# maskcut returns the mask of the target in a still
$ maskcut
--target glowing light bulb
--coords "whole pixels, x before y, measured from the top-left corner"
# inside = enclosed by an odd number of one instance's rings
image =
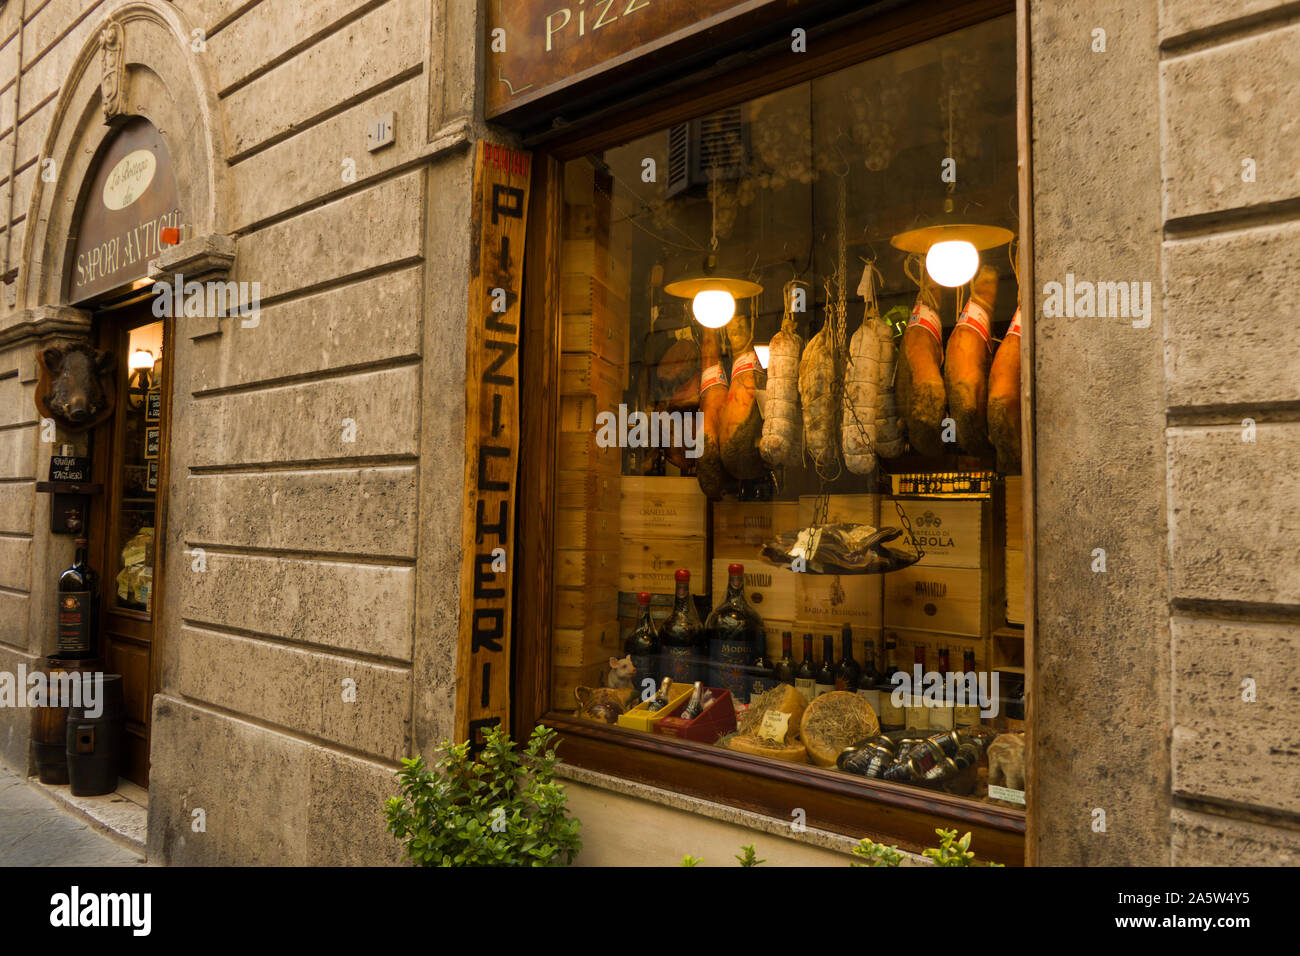
[[[978,251],[972,243],[962,240],[949,240],[937,242],[930,247],[926,257],[926,271],[935,282],[944,287],[957,287],[965,284],[973,278],[979,266],[979,258]]]
[[[128,364],[131,371],[136,371],[142,369],[151,369],[154,364],[154,358],[151,352],[145,349],[138,349],[131,354]]]
[[[702,326],[713,329],[720,328],[729,323],[735,314],[735,299],[727,290],[702,290],[693,296],[692,307],[693,315]]]
[[[755,345],[753,348],[757,356],[760,365],[763,369],[767,369],[770,356],[770,345]]]

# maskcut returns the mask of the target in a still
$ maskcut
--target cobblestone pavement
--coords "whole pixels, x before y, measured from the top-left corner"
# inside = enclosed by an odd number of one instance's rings
[[[35,789],[10,768],[0,765],[0,866],[128,866],[143,865],[142,857],[92,827],[82,818],[66,810]]]

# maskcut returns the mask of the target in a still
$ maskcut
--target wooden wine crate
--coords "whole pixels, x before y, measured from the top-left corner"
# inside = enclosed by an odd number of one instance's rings
[[[990,661],[988,643],[985,639],[971,635],[908,629],[886,626],[882,631],[884,640],[894,639],[897,644],[897,659],[899,667],[911,674],[915,652],[918,646],[925,649],[927,670],[938,670],[940,648],[946,647],[949,652],[949,663],[952,670],[961,670],[964,652],[971,650],[975,651],[976,671],[987,671]]]
[[[983,549],[983,533],[986,515],[990,510],[988,500],[966,500],[900,499],[899,503],[910,520],[913,531],[926,554],[917,565],[928,567],[980,568]],[[892,526],[901,525],[891,497],[882,505],[882,521]]]
[[[625,370],[593,354],[592,353],[562,353],[560,360],[560,391],[562,395],[597,395],[604,404],[612,402],[616,406],[620,400],[625,386]]]
[[[564,276],[561,280],[561,304],[560,339],[562,352],[594,355],[615,366],[625,369],[628,359],[630,317],[627,304],[596,279],[589,276]]]
[[[603,678],[608,669],[608,660],[604,662],[587,664],[580,666],[553,666],[551,673],[551,707],[555,710],[573,712],[578,706],[574,691],[581,686],[594,688],[603,686]]]
[[[1023,485],[1021,476],[1008,476],[1005,480],[1005,543],[1008,550],[1023,550],[1024,545],[1023,538],[1024,533],[1023,516]]]
[[[558,588],[585,588],[614,587],[617,583],[620,554],[617,550],[595,551],[556,549],[554,553],[554,586]]]
[[[745,598],[757,613],[766,620],[769,616],[779,620],[789,620],[795,618],[796,580],[799,576],[786,568],[773,566],[755,557],[718,555],[716,551],[712,566],[712,596],[715,605],[720,604],[727,591],[729,564],[738,563],[744,565]]]
[[[555,547],[559,549],[612,550],[618,546],[619,513],[582,509],[556,509],[555,514]]]
[[[882,508],[880,494],[867,494],[839,495],[829,495],[825,524],[851,523],[868,525],[874,527],[880,527]],[[799,497],[798,527],[809,527],[813,522],[818,496],[807,495]],[[886,523],[894,524],[886,517]]]
[[[601,623],[579,628],[567,628],[557,627],[552,630],[552,665],[558,667],[580,667],[590,665],[608,666],[609,657],[622,657],[618,620],[611,616]]]
[[[754,560],[759,554],[763,545],[780,533],[799,529],[799,504],[795,502],[741,502],[722,501],[713,503],[713,537],[715,554],[749,555],[745,560]]]
[[[1005,615],[1007,623],[1021,625],[1025,624],[1025,604],[1024,567],[1025,557],[1023,551],[1015,551],[1008,549],[1005,553],[1006,585]]]
[[[697,478],[642,476],[623,476],[620,485],[620,510],[621,533],[627,538],[689,538],[702,540],[705,536],[707,499],[701,490]]]
[[[988,578],[980,569],[952,568],[933,568],[919,564],[885,575],[883,621],[886,628],[931,631],[980,637],[987,636]]]
[[[616,579],[619,590],[625,592],[647,591],[652,593],[671,594],[675,592],[675,570],[685,567],[691,574],[692,582],[702,580],[705,567],[705,540],[701,537],[669,538],[630,538],[624,533],[621,537]]]
[[[879,628],[882,623],[882,575],[838,575],[798,573],[790,575],[796,579],[796,617],[801,620],[838,627],[846,623],[863,628]]]
[[[572,202],[564,202],[561,234],[563,239],[596,239],[608,242],[610,223],[610,203],[605,197],[592,195],[593,201],[599,197],[600,201],[578,203]]]
[[[553,605],[553,625],[558,628],[584,628],[614,620],[619,613],[618,593],[612,585],[582,589],[556,589]]]
[[[561,469],[557,472],[556,491],[556,507],[561,510],[582,508],[605,512],[617,512],[619,508],[620,475],[601,472],[573,471]]]
[[[626,250],[612,245],[607,237],[593,236],[589,238],[562,239],[560,255],[561,274],[569,275],[578,274],[592,276],[616,292],[622,292],[630,287],[629,258]]]
[[[574,469],[582,471],[598,471],[612,475],[619,475],[622,464],[622,449],[616,446],[603,447],[597,443],[597,435],[589,432],[559,432],[557,445],[558,461],[568,469]]]

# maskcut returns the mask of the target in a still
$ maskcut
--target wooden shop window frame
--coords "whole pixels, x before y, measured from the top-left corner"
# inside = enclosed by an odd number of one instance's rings
[[[1028,811],[989,805],[942,793],[744,755],[719,748],[579,720],[552,707],[550,654],[557,424],[559,403],[559,284],[564,162],[593,151],[616,146],[646,134],[1009,13],[1016,13],[1017,119],[1021,236],[1019,256],[1024,288],[1033,288],[1029,165],[1028,26],[1027,0],[969,0],[963,3],[918,2],[844,29],[809,30],[812,53],[776,64],[768,57],[750,59],[720,77],[715,72],[620,113],[605,113],[534,145],[534,156],[525,268],[520,382],[532,397],[522,404],[518,505],[530,518],[516,523],[515,625],[512,730],[519,740],[541,722],[561,734],[563,759],[573,765],[789,821],[797,808],[806,811],[806,826],[881,841],[915,851],[934,844],[936,826],[971,831],[979,857],[1011,865],[1033,862],[1032,839],[1034,760],[1027,755]],[[1033,588],[1032,296],[1021,309],[1027,357],[1022,362],[1024,524],[1026,556],[1026,678],[1032,688],[1034,599]],[[1027,740],[1032,755],[1035,696],[1027,692]]]

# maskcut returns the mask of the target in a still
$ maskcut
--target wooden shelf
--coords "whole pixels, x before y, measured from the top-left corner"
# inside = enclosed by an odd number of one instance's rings
[[[90,495],[101,494],[105,487],[99,483],[84,483],[53,481],[37,481],[36,486],[36,492],[79,495]]]

